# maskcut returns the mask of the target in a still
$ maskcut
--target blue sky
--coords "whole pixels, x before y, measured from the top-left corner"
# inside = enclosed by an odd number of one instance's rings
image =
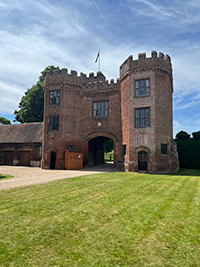
[[[0,0],[0,97],[1,101],[0,110],[0,115],[12,120],[14,111],[17,107],[24,92],[37,82],[40,72],[48,65],[53,65],[74,70],[88,74],[98,71],[98,64],[94,63],[99,47],[101,51],[101,70],[108,79],[117,79],[119,75],[119,67],[129,55],[133,55],[133,59],[137,59],[139,53],[145,52],[149,58],[152,50],[170,55],[172,59],[174,80],[174,135],[183,129],[189,133],[200,130],[200,25],[200,0],[194,0],[118,0],[56,0]]]

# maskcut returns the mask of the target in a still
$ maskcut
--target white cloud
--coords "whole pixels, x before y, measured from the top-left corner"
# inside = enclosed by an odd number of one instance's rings
[[[0,110],[0,114],[13,114],[14,110],[17,109],[19,101],[20,101],[22,94],[23,91],[22,91],[20,87],[15,84],[9,84],[1,82],[0,83],[0,89],[1,101]]]
[[[180,110],[183,109],[181,110],[185,109],[184,110],[192,107],[193,109],[194,107],[195,106],[200,104],[200,101],[194,101],[194,100],[190,102],[189,103],[177,106],[175,106],[174,110],[177,111],[175,110]]]
[[[172,1],[168,1],[144,0],[126,0],[130,9],[132,10],[134,16],[140,16],[152,18],[158,21],[158,20],[165,24],[168,28],[169,26],[174,28],[172,29],[178,29],[186,31],[186,27],[188,31],[195,30],[191,28],[191,24],[197,24],[200,22],[200,18],[199,14],[200,8],[199,1],[194,1],[196,0],[191,1],[181,0],[181,4],[179,0]]]
[[[200,2],[193,0],[189,1],[169,0],[142,0],[110,1],[92,0],[88,1],[80,0],[73,1],[33,0],[7,0],[0,3],[0,10],[1,14],[0,21],[0,55],[1,59],[0,70],[0,84],[1,102],[0,113],[12,113],[17,107],[21,97],[26,90],[36,83],[41,71],[48,65],[53,65],[75,70],[86,73],[98,71],[98,64],[94,63],[98,49],[101,48],[101,70],[109,80],[119,78],[119,67],[130,54],[137,60],[138,53],[146,51],[149,58],[152,49],[171,55],[174,72],[174,79],[175,99],[174,103],[175,115],[175,132],[183,130],[187,122],[191,129],[198,130],[199,117],[191,115],[191,119],[185,119],[183,115],[186,109],[194,111],[197,115],[198,103],[200,96],[200,77],[199,73],[200,67],[200,41],[197,34],[194,39],[190,35],[199,30],[200,14]],[[128,9],[124,3],[128,3]]]
[[[192,116],[186,116],[182,115],[184,116],[177,117],[174,119],[173,124],[173,128],[174,138],[176,134],[182,130],[187,132],[188,134],[192,134],[192,132],[200,131],[200,114],[198,117]]]

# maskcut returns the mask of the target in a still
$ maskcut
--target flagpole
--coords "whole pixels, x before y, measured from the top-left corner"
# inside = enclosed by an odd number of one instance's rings
[[[100,71],[100,48],[99,50],[99,73]]]
[[[96,64],[98,60],[98,71],[100,71],[100,48],[97,54],[97,56],[95,62]]]

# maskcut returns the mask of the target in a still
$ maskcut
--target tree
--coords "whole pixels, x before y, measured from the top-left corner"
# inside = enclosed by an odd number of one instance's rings
[[[193,139],[197,139],[200,140],[200,131],[196,131],[198,132],[194,132],[192,133]]]
[[[11,124],[10,120],[9,120],[5,118],[0,116],[0,124]]]
[[[107,152],[111,152],[114,148],[114,143],[112,139],[107,140],[104,144],[104,150],[107,154]]]
[[[177,132],[176,139],[189,139],[190,137],[190,136],[187,132],[183,131],[180,131],[178,134]]]
[[[47,67],[42,71],[36,84],[31,87],[30,89],[28,88],[24,96],[23,95],[19,104],[18,108],[19,109],[14,111],[15,118],[14,121],[17,121],[21,123],[38,122],[42,122],[43,120],[44,101],[43,82],[44,84],[45,75],[47,71],[52,71],[59,68],[52,65]]]

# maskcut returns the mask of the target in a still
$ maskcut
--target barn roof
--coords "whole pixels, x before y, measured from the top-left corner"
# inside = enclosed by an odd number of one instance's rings
[[[35,143],[42,142],[43,134],[43,122],[37,122],[35,123],[13,124],[4,125],[0,125],[0,143]]]

